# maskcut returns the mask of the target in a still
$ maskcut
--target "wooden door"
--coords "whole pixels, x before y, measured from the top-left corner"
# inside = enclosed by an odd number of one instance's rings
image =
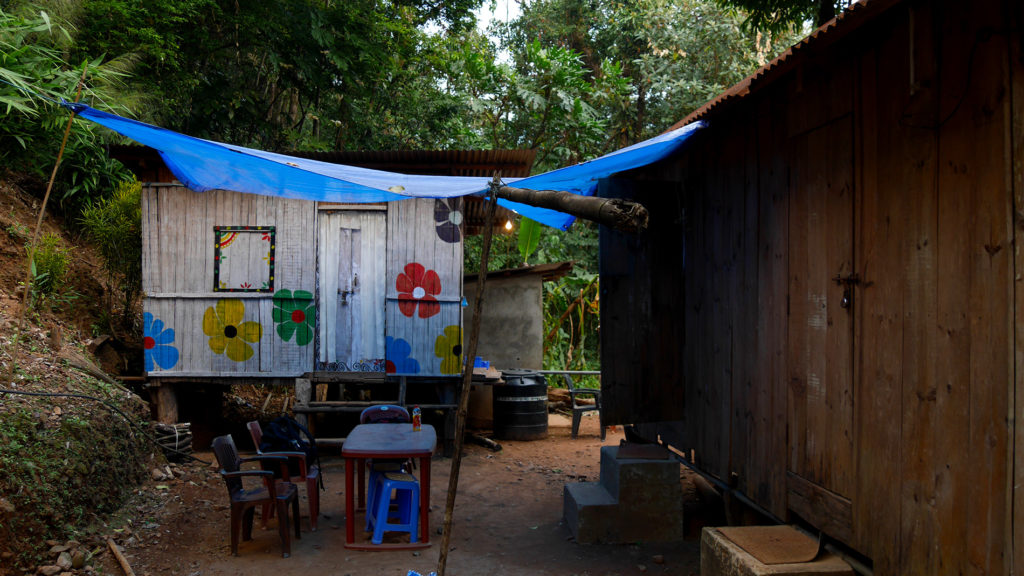
[[[321,317],[318,370],[351,372],[384,371],[385,345],[384,313],[386,246],[386,212],[377,210],[342,210],[321,213],[319,229],[320,239],[320,285],[319,304],[322,310]]]
[[[837,538],[848,540],[852,529],[850,498],[854,490],[853,441],[853,325],[857,277],[853,268],[854,199],[851,118],[846,116],[794,137],[790,181],[790,274],[788,430],[787,437],[787,500],[789,509]]]

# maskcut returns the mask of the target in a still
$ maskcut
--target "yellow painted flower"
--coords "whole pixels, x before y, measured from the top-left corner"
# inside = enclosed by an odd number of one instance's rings
[[[257,322],[242,322],[245,310],[243,302],[239,300],[219,300],[215,306],[206,309],[203,320],[203,331],[209,337],[209,345],[214,354],[222,354],[226,352],[229,359],[236,362],[244,362],[253,356],[254,351],[250,343],[258,343],[262,335],[262,326]]]
[[[457,374],[461,372],[462,362],[462,343],[461,330],[460,326],[454,325],[445,328],[443,334],[438,336],[435,341],[435,356],[442,359],[440,370],[441,374]]]

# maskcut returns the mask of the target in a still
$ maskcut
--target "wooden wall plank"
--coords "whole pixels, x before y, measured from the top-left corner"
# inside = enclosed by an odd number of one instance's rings
[[[1013,341],[1014,365],[1012,394],[1013,400],[1013,415],[1009,420],[1012,426],[1013,466],[1012,485],[1011,528],[1008,532],[1006,549],[1010,551],[1013,560],[1010,568],[1012,573],[1024,575],[1024,422],[1018,422],[1016,416],[1024,413],[1024,281],[1024,252],[1021,248],[1024,244],[1024,46],[1019,42],[1010,42],[1010,50],[1011,140],[1012,170],[1014,253],[1014,330]],[[1019,31],[1024,24],[1024,3],[1012,2],[1006,20]]]
[[[436,343],[452,340],[452,359],[457,348],[461,358],[462,290],[462,245],[461,232],[455,242],[447,242],[439,236],[435,216],[437,201],[430,199],[414,199],[388,204],[388,249],[386,275],[386,324],[387,336],[407,341],[412,350],[409,357],[417,360],[421,376],[453,375],[460,371],[455,360],[443,364],[444,354],[440,357],[435,352]],[[438,303],[439,312],[426,318],[421,318],[419,305],[411,317],[402,313],[399,306],[397,284],[399,276],[406,273],[406,265],[417,263],[436,274],[440,282],[440,292],[434,295]],[[458,202],[441,201],[450,209],[462,210]]]
[[[757,309],[757,365],[759,377],[755,384],[754,426],[751,432],[751,463],[748,469],[749,482],[746,492],[779,518],[786,517],[786,401],[788,389],[787,347],[788,333],[787,327],[789,222],[788,169],[785,160],[785,117],[782,94],[777,91],[772,96],[762,99],[758,104],[757,131],[758,185],[759,201],[757,253],[758,257],[757,282],[759,287]]]
[[[888,144],[897,137],[898,123],[891,121],[893,108],[900,106],[885,88],[907,75],[905,60],[887,55],[907,53],[906,37],[897,37],[897,27],[891,24],[878,35],[885,40],[864,51],[859,71],[859,117],[856,151],[861,159],[855,204],[858,208],[858,240],[855,246],[856,267],[863,281],[855,310],[855,344],[857,351],[854,372],[857,387],[855,394],[856,463],[858,482],[852,499],[854,524],[853,547],[874,559],[874,568],[878,574],[897,574],[899,569],[900,497],[901,455],[899,451],[902,407],[901,380],[902,333],[900,327],[902,308],[900,245],[894,229],[902,211],[903,195],[890,193],[889,183],[899,167],[898,160],[891,159]]]
[[[945,112],[940,119],[940,194],[964,194],[971,207],[966,225],[958,234],[967,244],[968,261],[965,267],[967,326],[970,340],[965,361],[969,363],[969,428],[964,449],[967,459],[966,573],[1003,575],[1009,571],[1009,557],[1005,548],[1007,524],[1008,426],[1009,384],[1012,379],[1012,358],[1009,343],[1012,339],[1012,202],[1006,131],[1009,121],[1006,77],[1008,49],[1006,36],[996,35],[987,39],[979,34],[981,30],[994,30],[1004,24],[998,5],[991,3],[969,6],[953,2],[947,6],[942,23],[943,70],[940,109]],[[972,48],[954,53],[953,43]],[[983,83],[973,82],[974,77],[986,79]]]

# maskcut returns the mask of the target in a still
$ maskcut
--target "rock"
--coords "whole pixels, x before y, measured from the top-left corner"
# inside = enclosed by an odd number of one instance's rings
[[[4,498],[0,498],[0,513],[13,514],[16,510],[15,506],[10,502]]]
[[[663,555],[654,555],[652,558],[653,562],[660,565],[665,563],[665,559]]]
[[[164,472],[158,468],[154,468],[151,472],[151,476],[153,480],[158,481],[164,480],[166,478]]]
[[[84,552],[80,550],[76,550],[72,555],[72,567],[75,569],[81,569],[85,564],[86,556]]]
[[[58,566],[51,565],[47,566],[40,566],[37,571],[37,572],[43,576],[57,576],[63,570]]]
[[[71,548],[67,545],[57,545],[50,548],[49,553],[52,554],[59,554],[66,551]]]
[[[70,553],[66,551],[62,551],[57,559],[56,564],[62,571],[66,571],[72,567],[72,558]]]
[[[640,573],[645,573],[647,570],[647,566],[642,564],[638,564],[637,567],[638,571],[642,572]]]
[[[74,572],[68,571],[64,572],[61,572],[59,576],[74,576]]]

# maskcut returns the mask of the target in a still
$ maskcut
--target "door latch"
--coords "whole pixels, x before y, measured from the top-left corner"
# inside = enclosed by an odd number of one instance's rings
[[[850,309],[853,304],[853,287],[860,283],[859,274],[853,273],[846,276],[838,274],[833,278],[833,282],[842,287],[843,287],[843,295],[840,301],[840,307],[844,309]]]

